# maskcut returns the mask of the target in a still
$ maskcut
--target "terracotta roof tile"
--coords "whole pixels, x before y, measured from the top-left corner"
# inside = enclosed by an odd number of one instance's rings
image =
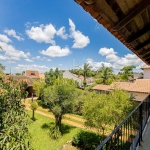
[[[94,87],[93,88],[93,89],[98,90],[107,90],[105,91],[111,90],[115,88],[117,88],[125,90],[131,92],[146,93],[150,93],[150,79],[136,79],[135,82],[115,82],[110,85],[111,86],[105,85],[97,85]]]
[[[95,86],[91,89],[104,91],[109,91],[110,87],[110,85],[105,85],[99,84]]]

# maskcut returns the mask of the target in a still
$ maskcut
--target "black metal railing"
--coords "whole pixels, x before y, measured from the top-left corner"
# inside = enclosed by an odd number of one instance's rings
[[[137,146],[141,144],[142,139],[142,135],[149,118],[150,114],[150,95],[148,95],[146,99],[145,99],[134,109],[118,127],[116,127],[114,131],[95,149],[98,150],[135,150]]]

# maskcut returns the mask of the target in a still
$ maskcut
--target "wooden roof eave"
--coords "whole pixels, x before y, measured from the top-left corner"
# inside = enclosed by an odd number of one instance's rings
[[[137,16],[139,13],[143,11],[143,8],[147,8],[150,4],[150,1],[143,1],[138,7],[134,8],[134,10],[129,16],[129,12],[122,20],[119,20],[114,26],[111,21],[107,21],[107,18],[104,19],[105,16],[102,15],[104,15],[101,11],[100,13],[95,10],[94,7],[94,2],[97,0],[74,0],[79,4],[87,11],[101,24],[112,34],[134,53],[140,58],[147,64],[149,64],[150,62],[150,60],[146,58],[149,58],[149,56],[143,57],[147,53],[150,51],[144,48],[144,47],[150,43],[150,39],[148,39],[142,43],[138,45],[135,48],[132,44],[132,42],[136,40],[136,39],[140,37],[144,34],[148,32],[150,30],[150,26],[149,24],[142,29],[138,32],[131,36],[127,38],[126,39],[119,30],[121,28],[133,19],[133,17]]]

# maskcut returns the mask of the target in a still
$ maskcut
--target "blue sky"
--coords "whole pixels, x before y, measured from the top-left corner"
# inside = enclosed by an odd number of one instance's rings
[[[37,70],[42,73],[49,70],[51,68],[70,69],[74,68],[79,65],[81,66],[85,63],[89,63],[93,69],[98,69],[104,62],[105,66],[113,67],[115,72],[119,71],[123,66],[128,65],[134,65],[138,68],[134,71],[141,71],[139,68],[145,64],[118,40],[105,29],[102,25],[98,24],[96,20],[92,18],[90,14],[86,12],[77,4],[72,0],[59,0],[55,1],[49,0],[1,0],[0,5],[0,44],[4,50],[0,52],[0,61],[6,68],[6,72],[10,72],[10,68],[12,73],[21,72],[28,69]]]

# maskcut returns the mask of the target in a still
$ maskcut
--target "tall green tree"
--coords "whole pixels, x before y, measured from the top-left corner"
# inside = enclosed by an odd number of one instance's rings
[[[46,86],[46,85],[45,81],[44,81],[40,79],[39,80],[35,80],[33,83],[33,89],[35,90],[36,96],[38,96],[39,99],[43,101],[44,99],[44,90]]]
[[[132,100],[131,102],[131,97],[129,93],[126,92],[121,90],[116,89],[109,94],[98,94],[94,92],[86,93],[88,94],[84,97],[83,114],[83,115],[86,120],[86,124],[87,126],[97,128],[99,132],[100,131],[104,133],[104,129],[105,130],[107,125],[112,125],[114,128],[112,128],[112,130],[123,121],[129,113],[133,110],[135,105],[134,104]]]
[[[31,149],[31,148],[29,144],[30,138],[28,130],[29,118],[24,106],[21,101],[23,99],[27,96],[27,94],[25,90],[27,84],[23,82],[12,81],[14,80],[10,78],[11,79],[0,79],[0,125],[0,149],[3,150],[8,150],[10,149],[15,150],[22,149],[20,150],[27,149]]]
[[[105,67],[105,66],[103,63],[102,66],[98,71],[99,76],[102,84],[106,85],[107,84],[111,84],[113,76],[114,76],[113,73],[113,69],[110,67]]]
[[[83,74],[84,78],[83,82],[84,88],[85,90],[86,84],[87,84],[86,79],[91,69],[89,68],[91,68],[89,64],[87,63],[85,63],[83,69]]]
[[[129,66],[124,66],[121,70],[121,77],[122,79],[127,81],[129,77],[133,77],[133,69],[135,68],[137,68],[133,65]]]
[[[59,78],[60,76],[61,78],[61,75],[59,69],[57,68],[54,70],[51,68],[48,73],[47,71],[45,74],[45,81],[48,86],[50,85],[54,85],[55,80]]]
[[[32,113],[32,120],[35,120],[35,111],[37,110],[38,106],[37,102],[35,101],[34,100],[31,104],[30,109],[31,107]]]
[[[64,84],[65,83],[61,80],[58,81],[60,82],[54,82],[56,83],[52,86],[47,87],[44,91],[44,101],[47,103],[50,110],[53,114],[55,118],[55,126],[53,130],[59,130],[57,131],[62,132],[61,128],[61,124],[62,118],[65,114],[71,112],[73,108],[74,98],[74,96],[75,86],[71,85],[71,86]],[[58,137],[53,137],[56,138]]]
[[[54,76],[55,74],[56,79],[60,76],[60,72],[58,68],[56,68],[54,72]]]

